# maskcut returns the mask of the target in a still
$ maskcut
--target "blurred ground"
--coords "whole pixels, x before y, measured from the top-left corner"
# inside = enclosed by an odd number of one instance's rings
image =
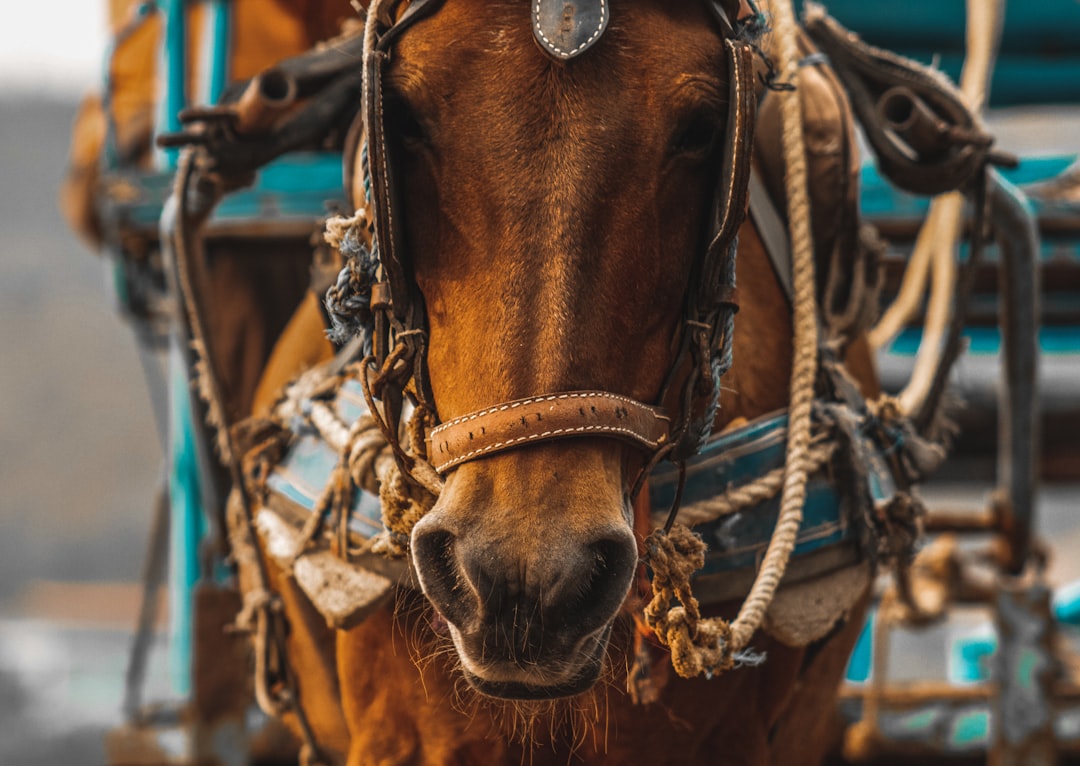
[[[0,503],[0,604],[16,596],[19,583],[36,577],[130,579],[138,572],[138,559],[116,553],[142,549],[143,528],[131,519],[143,519],[159,473],[160,454],[133,340],[109,302],[104,264],[72,237],[56,210],[55,194],[64,165],[73,104],[0,101],[0,270],[0,484],[5,488]]]
[[[118,720],[124,663],[133,617],[134,591],[119,599],[115,590],[54,588],[45,599],[37,581],[134,583],[139,576],[151,501],[160,470],[160,451],[132,337],[110,305],[103,264],[72,237],[56,210],[55,193],[64,165],[74,103],[23,100],[0,99],[0,514],[0,765],[12,766],[101,764],[103,727]]]
[[[73,238],[55,210],[55,191],[63,169],[74,103],[0,97],[0,336],[0,766],[96,766],[103,762],[102,731],[119,721],[125,662],[138,596],[137,585],[161,457],[133,337],[115,313],[108,290],[105,265]],[[1077,485],[1048,486],[1040,503],[1041,527],[1060,553],[1080,550],[1076,510],[1080,496]],[[1076,149],[1077,134],[1061,130],[1061,114],[1051,109],[1020,125],[1007,123],[1003,147],[1040,146],[1045,151]],[[991,466],[976,462],[930,490],[930,497],[978,506],[992,478]],[[930,648],[901,649],[900,663],[910,676],[943,674],[945,634],[939,634]],[[1080,557],[1059,554],[1051,571],[1058,582],[1080,577]],[[156,690],[166,688],[160,669],[150,682]]]

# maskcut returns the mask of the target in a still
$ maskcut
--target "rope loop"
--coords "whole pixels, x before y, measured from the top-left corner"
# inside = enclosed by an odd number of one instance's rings
[[[710,678],[735,666],[735,646],[730,624],[721,618],[701,619],[699,603],[691,593],[690,580],[692,573],[704,565],[705,543],[685,525],[676,523],[669,532],[662,529],[655,530],[645,540],[646,560],[653,572],[652,585],[654,596],[644,609],[645,624],[656,634],[658,640],[669,648],[673,667],[682,678],[703,675]]]

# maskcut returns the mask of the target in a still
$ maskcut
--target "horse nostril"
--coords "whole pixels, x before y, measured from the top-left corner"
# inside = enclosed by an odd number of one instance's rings
[[[559,609],[558,617],[565,625],[573,625],[583,632],[590,632],[604,625],[621,606],[627,595],[637,562],[637,551],[632,536],[628,534],[617,538],[607,538],[596,541],[586,546],[582,562],[559,590],[550,605]]]
[[[456,540],[454,534],[442,529],[414,533],[411,545],[413,563],[425,594],[446,620],[458,627],[466,626],[474,613],[468,606],[475,603],[475,597],[465,581],[458,565],[455,552]]]

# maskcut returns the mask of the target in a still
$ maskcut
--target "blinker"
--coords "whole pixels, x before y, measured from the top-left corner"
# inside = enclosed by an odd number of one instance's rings
[[[610,14],[609,0],[533,0],[532,13],[533,34],[543,50],[557,60],[569,60],[584,52],[600,38],[607,26]]]

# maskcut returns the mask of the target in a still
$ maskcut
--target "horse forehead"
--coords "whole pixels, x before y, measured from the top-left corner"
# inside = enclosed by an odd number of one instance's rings
[[[478,93],[491,93],[490,80],[522,81],[543,74],[564,73],[569,76],[552,80],[568,90],[588,91],[607,83],[615,85],[606,95],[633,92],[626,87],[630,78],[644,78],[650,81],[636,84],[652,86],[665,79],[672,81],[689,73],[710,71],[722,58],[723,48],[720,36],[702,0],[618,0],[610,4],[610,22],[600,41],[571,63],[555,61],[535,42],[530,8],[536,0],[497,0],[485,2],[468,0],[446,3],[399,42],[401,70],[407,73],[401,82],[422,87],[458,87]]]

